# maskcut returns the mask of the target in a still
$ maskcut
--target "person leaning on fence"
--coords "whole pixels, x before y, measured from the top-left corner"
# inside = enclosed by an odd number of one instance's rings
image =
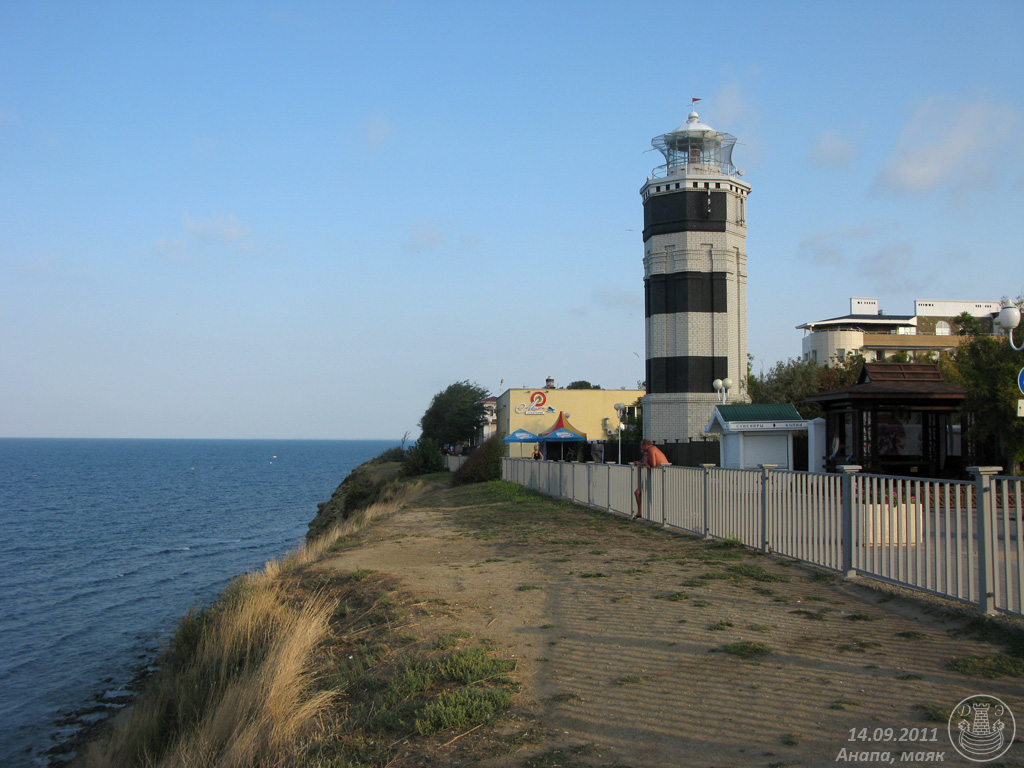
[[[669,464],[667,458],[663,452],[653,444],[651,440],[646,438],[642,440],[641,448],[642,456],[640,460],[634,463],[640,466],[641,470],[638,474],[638,484],[634,495],[637,503],[637,511],[633,516],[633,520],[642,517],[642,486],[644,474],[643,469],[645,466],[648,470],[647,475],[649,480],[650,474],[649,469],[665,464]]]

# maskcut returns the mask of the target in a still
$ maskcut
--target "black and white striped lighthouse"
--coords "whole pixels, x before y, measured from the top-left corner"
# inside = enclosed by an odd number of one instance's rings
[[[746,203],[751,189],[731,160],[736,138],[702,123],[694,110],[682,126],[651,141],[665,158],[641,189],[644,212],[644,244],[647,394],[643,400],[644,436],[656,441],[684,440],[701,434],[719,400],[723,381],[732,384],[727,396],[730,402],[750,402],[746,390],[747,339],[746,314]]]

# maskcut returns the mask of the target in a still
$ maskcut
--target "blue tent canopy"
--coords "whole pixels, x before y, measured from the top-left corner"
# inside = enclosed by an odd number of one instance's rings
[[[538,442],[539,440],[538,436],[527,430],[521,428],[516,430],[502,440],[506,443],[519,443]]]

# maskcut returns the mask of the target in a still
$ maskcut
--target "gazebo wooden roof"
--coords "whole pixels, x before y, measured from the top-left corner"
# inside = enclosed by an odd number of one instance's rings
[[[967,393],[964,387],[948,383],[943,379],[938,365],[931,363],[865,363],[858,384],[809,396],[808,401],[821,403],[826,410],[857,405],[881,404],[893,405],[912,410],[959,410]]]

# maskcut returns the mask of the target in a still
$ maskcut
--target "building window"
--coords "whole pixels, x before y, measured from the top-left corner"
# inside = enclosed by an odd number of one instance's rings
[[[949,323],[943,320],[941,320],[936,323],[935,330],[936,335],[945,336],[951,335],[951,327]]]

